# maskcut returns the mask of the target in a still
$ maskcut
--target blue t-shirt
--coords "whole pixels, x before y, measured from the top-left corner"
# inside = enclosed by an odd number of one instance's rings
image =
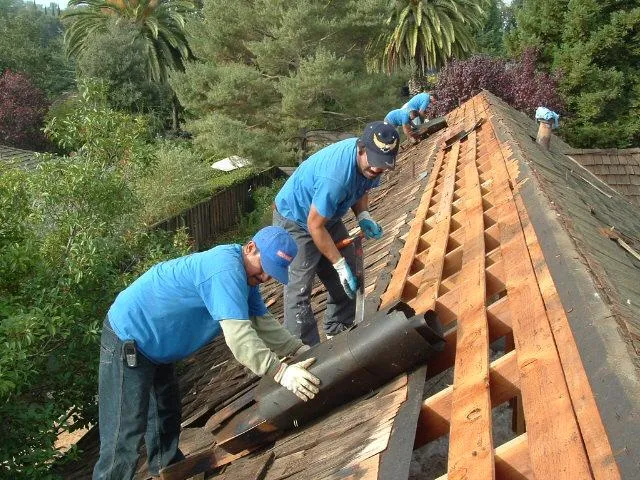
[[[258,288],[248,285],[240,245],[221,245],[204,252],[196,253],[157,264],[150,269],[119,294],[109,310],[108,317],[113,330],[122,341],[135,340],[137,348],[150,360],[157,363],[170,363],[187,357],[208,343],[221,332],[220,320],[230,319],[247,320],[253,315],[265,315],[267,310]]]
[[[431,96],[427,93],[420,93],[411,98],[407,103],[406,106],[409,110],[415,110],[422,111],[426,110],[431,100]]]
[[[299,166],[285,184],[277,195],[275,201],[278,212],[284,217],[294,221],[307,231],[307,219],[312,204],[323,217],[332,220],[340,219],[368,190],[379,185],[379,178],[369,180],[359,172],[356,161],[357,151],[357,138],[351,138],[333,144],[317,152],[311,156]]]
[[[384,120],[387,123],[396,127],[406,125],[412,123],[409,114],[409,110],[404,109],[400,108],[402,109],[397,109],[390,111],[387,115]]]

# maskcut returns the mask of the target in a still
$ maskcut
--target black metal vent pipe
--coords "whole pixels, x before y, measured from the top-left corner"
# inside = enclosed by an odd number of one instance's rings
[[[256,405],[237,416],[216,435],[219,445],[233,454],[273,439],[274,432],[298,427],[354,399],[371,392],[403,372],[423,363],[445,347],[441,326],[434,312],[430,311],[423,315],[414,315],[413,309],[400,302],[358,324],[327,342],[315,346],[295,361],[315,357],[316,361],[309,370],[321,380],[320,393],[311,401],[305,402],[266,376],[261,380],[256,390]]]

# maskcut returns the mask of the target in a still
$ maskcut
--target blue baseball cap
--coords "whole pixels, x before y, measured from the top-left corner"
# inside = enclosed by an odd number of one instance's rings
[[[270,276],[274,278],[284,285],[288,284],[288,268],[298,252],[298,247],[288,232],[280,226],[268,226],[258,231],[252,239],[260,251],[260,257],[263,270]]]

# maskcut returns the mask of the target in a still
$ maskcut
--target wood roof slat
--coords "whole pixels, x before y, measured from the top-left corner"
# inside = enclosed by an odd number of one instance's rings
[[[475,162],[476,150],[476,134],[475,129],[463,144],[471,150],[471,160],[464,164],[465,205],[462,211],[465,237],[461,276],[466,299],[462,303],[457,325],[457,354],[455,359],[448,471],[450,478],[476,477],[495,478],[491,406],[489,387],[489,336],[485,305],[485,252],[482,196]]]
[[[591,474],[572,407],[566,384],[529,255],[524,235],[510,187],[509,176],[501,147],[498,143],[495,154],[491,155],[494,197],[499,214],[498,219],[503,260],[510,267],[505,271],[507,292],[510,301],[512,324],[521,378],[521,388],[527,428],[532,470],[537,478],[591,478]]]
[[[421,409],[419,419],[420,428],[418,429],[414,446],[417,448],[448,433],[451,420],[452,404],[454,389],[454,384],[424,400]],[[490,363],[489,374],[491,389],[491,408],[495,407],[516,396],[519,390],[519,375],[515,350]]]
[[[442,167],[445,152],[439,151],[431,176],[421,200],[410,229],[398,263],[393,273],[392,279],[387,289],[381,298],[381,309],[401,298],[403,290],[413,262],[417,252],[421,235],[424,231],[424,221],[428,211],[432,195],[438,173]]]
[[[424,268],[418,273],[420,280],[417,295],[407,303],[418,313],[423,313],[433,308],[440,284],[449,233],[451,217],[451,204],[454,194],[454,186],[459,155],[460,143],[456,141],[449,150],[445,151],[446,165],[444,176],[445,181],[437,210],[435,214],[436,220],[432,232],[432,243],[429,248]]]
[[[516,203],[536,275],[560,358],[574,409],[587,452],[593,475],[596,480],[607,479],[615,480],[621,478],[598,408],[593,397],[587,376],[563,307],[546,263],[543,254],[521,198],[516,195]]]
[[[534,478],[530,465],[529,456],[527,434],[525,433],[495,449],[496,479],[501,480],[526,480]],[[445,480],[449,478],[448,475],[439,476],[437,480]]]

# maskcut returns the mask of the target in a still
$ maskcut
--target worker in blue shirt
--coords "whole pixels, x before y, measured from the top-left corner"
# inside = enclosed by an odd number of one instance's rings
[[[178,446],[181,420],[181,403],[174,363],[191,355],[221,333],[235,358],[259,376],[269,375],[304,401],[315,397],[318,391],[319,380],[306,370],[315,359],[290,364],[280,361],[278,357],[293,356],[309,349],[283,327],[269,313],[259,292],[259,285],[272,277],[285,285],[288,280],[288,267],[297,254],[296,244],[288,233],[280,227],[267,227],[259,231],[246,245],[221,245],[214,248],[157,264],[141,276],[117,296],[104,322],[101,340],[99,375],[99,416],[100,454],[93,473],[93,479],[133,479],[138,459],[138,449],[144,436],[147,452],[149,474],[157,476],[161,469],[184,458]]]
[[[414,120],[419,118],[419,114],[417,110],[409,110],[403,108],[390,111],[385,117],[384,122],[395,127],[401,127],[407,139],[413,142],[419,141],[419,134],[414,129]]]
[[[435,96],[430,92],[423,92],[414,96],[406,103],[402,107],[403,109],[410,110],[417,110],[420,119],[423,123],[426,118],[426,111],[432,100],[435,100]]]
[[[310,302],[313,279],[316,273],[327,289],[327,301],[324,323],[325,334],[329,338],[350,327],[354,322],[357,281],[353,274],[355,267],[355,251],[353,245],[339,251],[334,243],[348,237],[348,232],[341,219],[349,209],[353,211],[366,238],[381,238],[382,227],[373,220],[368,211],[368,191],[379,185],[381,173],[394,168],[399,144],[398,134],[394,128],[382,122],[374,122],[367,125],[361,137],[342,140],[315,153],[298,167],[276,196],[273,217],[274,224],[284,227],[296,241],[299,252],[289,268],[290,281],[285,287],[284,325],[307,345],[315,345],[321,340]]]

